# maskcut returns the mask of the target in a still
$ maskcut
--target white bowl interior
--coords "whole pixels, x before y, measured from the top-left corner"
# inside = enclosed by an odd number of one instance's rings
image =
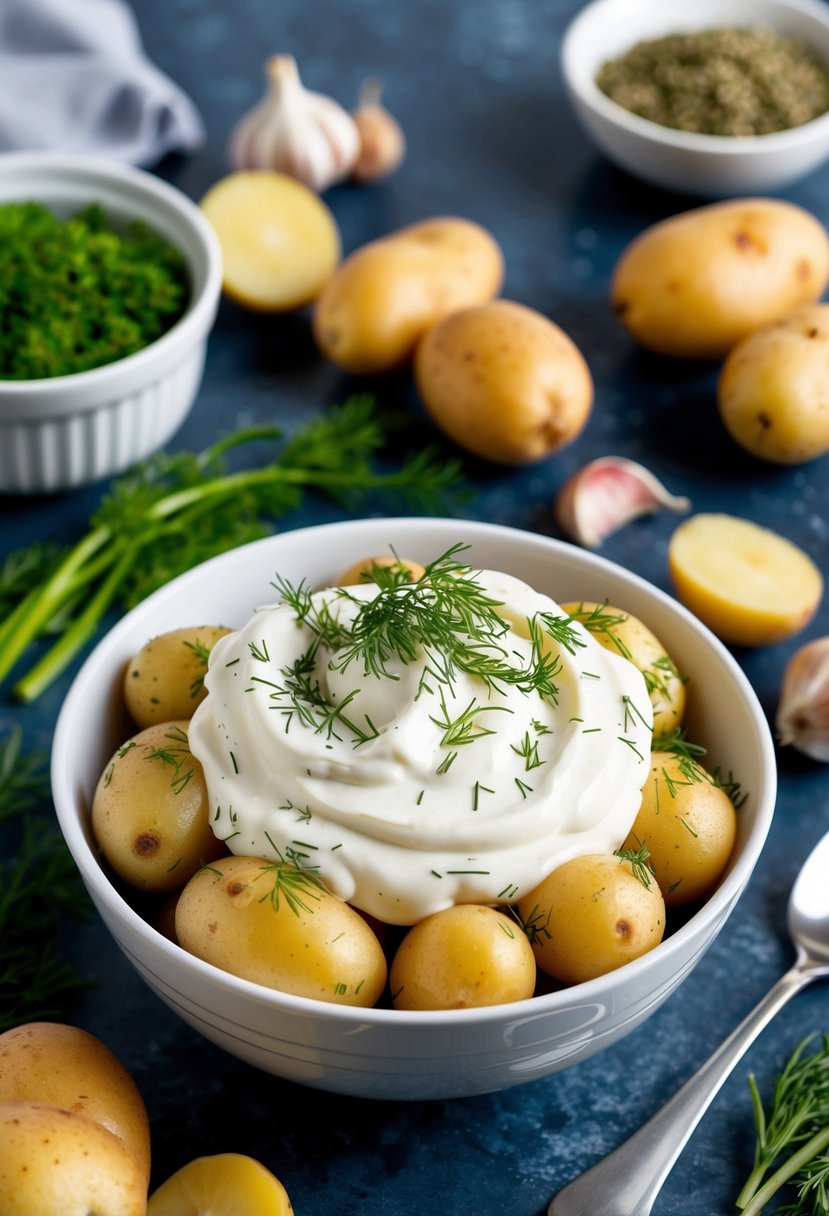
[[[677,602],[628,572],[574,546],[505,528],[463,520],[363,520],[289,532],[227,553],[175,580],[124,617],[94,650],[75,679],[60,714],[54,740],[52,766],[53,795],[61,827],[89,891],[116,940],[152,988],[189,1023],[225,1049],[270,1072],[325,1089],[383,1098],[433,1098],[492,1091],[542,1076],[595,1052],[629,1031],[670,994],[717,934],[754,867],[770,825],[776,789],[774,751],[764,715],[748,682],[729,652]],[[113,887],[100,866],[89,833],[89,809],[96,782],[115,749],[131,732],[121,700],[121,682],[127,661],[152,635],[199,620],[240,627],[255,607],[276,598],[270,583],[276,574],[317,585],[328,583],[351,562],[393,548],[402,556],[431,560],[459,541],[469,544],[470,564],[509,571],[557,599],[607,599],[646,621],[662,640],[681,669],[692,676],[687,733],[709,745],[708,762],[732,773],[746,787],[747,799],[739,813],[739,836],[730,868],[713,897],[650,954],[601,979],[504,1007],[408,1015],[384,1008],[354,1010],[269,991],[193,959],[145,923]]]

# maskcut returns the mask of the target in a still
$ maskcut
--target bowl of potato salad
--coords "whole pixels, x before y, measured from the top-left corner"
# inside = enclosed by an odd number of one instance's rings
[[[323,1090],[384,1099],[435,1099],[491,1092],[542,1077],[586,1058],[629,1032],[671,995],[722,927],[753,870],[770,826],[777,783],[772,738],[756,696],[730,652],[674,598],[601,557],[563,542],[485,523],[439,519],[371,519],[295,530],[230,551],[179,577],[131,611],[107,634],[79,670],[60,713],[53,744],[52,783],[60,826],[100,916],[147,984],[192,1027],[225,1050],[273,1074]]]

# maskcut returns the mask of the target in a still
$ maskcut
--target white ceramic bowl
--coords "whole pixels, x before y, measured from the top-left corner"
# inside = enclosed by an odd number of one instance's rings
[[[0,201],[41,201],[62,216],[99,201],[116,227],[137,218],[146,222],[181,251],[188,262],[191,284],[190,300],[185,314],[166,334],[142,350],[109,365],[71,375],[28,381],[0,380],[0,492],[21,493],[51,492],[73,488],[121,472],[162,447],[181,425],[192,406],[202,379],[207,338],[216,314],[221,288],[221,252],[215,235],[198,208],[182,192],[143,170],[90,158],[47,153],[8,153],[0,155]]]
[[[640,41],[707,28],[766,25],[783,34],[796,36],[809,46],[813,54],[829,68],[829,6],[819,0],[672,0],[661,4],[653,0],[595,0],[584,7],[566,31],[561,50],[561,65],[566,89],[579,122],[608,159],[643,180],[672,190],[714,198],[778,190],[813,171],[829,157],[829,113],[797,128],[752,138],[718,137],[671,130],[629,112],[602,93],[594,81],[599,67],[608,60],[617,58]]]
[[[776,776],[773,746],[765,717],[748,682],[729,652],[676,601],[627,571],[575,546],[503,527],[441,519],[353,521],[288,532],[226,553],[173,581],[124,617],[94,650],[77,675],[60,713],[53,744],[52,787],[60,825],[94,903],[116,941],[150,987],[190,1025],[227,1051],[271,1073],[325,1090],[386,1099],[435,1099],[495,1091],[538,1078],[588,1057],[632,1030],[674,991],[718,933],[748,880],[766,838],[775,800]],[[401,555],[430,561],[459,540],[468,544],[471,564],[508,571],[558,599],[608,599],[648,622],[684,672],[691,673],[688,718],[689,737],[708,742],[710,762],[734,773],[749,795],[739,814],[738,838],[729,871],[706,904],[649,954],[606,976],[578,986],[504,1006],[444,1012],[401,1013],[387,1008],[355,1009],[284,994],[229,975],[184,952],[143,920],[109,882],[90,839],[89,810],[96,781],[116,748],[132,733],[122,707],[121,684],[126,662],[150,636],[207,618],[234,627],[244,623],[256,605],[272,601],[275,574],[317,586],[331,581],[348,563],[393,548]]]

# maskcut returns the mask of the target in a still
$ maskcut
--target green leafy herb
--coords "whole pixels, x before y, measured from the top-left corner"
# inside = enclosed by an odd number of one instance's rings
[[[185,311],[190,292],[186,262],[181,252],[143,222],[134,222],[123,232],[115,231],[101,205],[93,204],[64,221],[38,202],[8,202],[0,206],[0,379],[21,380],[49,378],[99,367],[141,350],[167,332]]]
[[[7,561],[8,581],[17,583],[0,630],[0,681],[4,681],[32,644],[45,635],[61,620],[58,639],[14,686],[15,695],[28,702],[41,695],[94,637],[107,612],[116,605],[129,609],[163,583],[209,557],[270,533],[274,519],[300,506],[305,490],[317,490],[351,508],[375,495],[429,512],[441,507],[459,487],[460,471],[457,461],[439,462],[432,450],[424,450],[389,471],[376,468],[373,461],[387,439],[369,397],[359,396],[315,419],[282,444],[277,456],[264,465],[228,471],[229,453],[261,441],[283,440],[275,427],[244,427],[200,453],[159,454],[116,482],[90,521],[90,531],[71,548],[56,552],[48,561],[41,551],[23,549]]]
[[[74,863],[53,818],[45,756],[38,752],[23,752],[21,729],[16,727],[0,739],[0,838],[4,844],[0,866],[0,1032],[28,1021],[59,1018],[71,994],[89,985],[74,968],[59,958],[59,934],[67,916],[82,916],[89,907]]]
[[[650,862],[650,854],[648,848],[643,844],[637,849],[630,848],[617,850],[615,855],[621,860],[629,861],[634,876],[646,889],[650,890],[652,881],[654,877]]]
[[[796,1046],[776,1080],[770,1101],[764,1106],[753,1074],[749,1078],[756,1136],[754,1166],[736,1201],[744,1216],[758,1216],[781,1188],[788,1187],[795,1200],[775,1210],[788,1216],[827,1216],[829,1212],[829,1056],[829,1035],[823,1035],[821,1046],[809,1055],[805,1051],[813,1036],[809,1036]]]

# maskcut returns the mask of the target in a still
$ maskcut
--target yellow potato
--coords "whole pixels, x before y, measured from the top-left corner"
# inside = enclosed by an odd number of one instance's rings
[[[146,1186],[150,1175],[150,1131],[146,1107],[136,1084],[127,1069],[108,1047],[92,1034],[75,1026],[48,1022],[34,1022],[13,1028],[0,1035],[0,1104],[22,1100],[58,1107],[94,1120],[125,1143],[139,1166]]]
[[[291,1216],[293,1209],[285,1189],[276,1177],[254,1158],[236,1153],[221,1153],[194,1159],[175,1172],[149,1197],[147,1216],[218,1216]]]
[[[633,240],[623,252],[612,276],[611,300],[618,319],[641,344],[660,354],[685,358],[718,359],[746,335],[779,318],[800,305],[818,301],[829,280],[829,234],[817,218],[796,205],[781,200],[752,198],[717,202],[686,211],[655,224]]]
[[[669,569],[679,599],[722,639],[738,645],[754,647],[780,642],[803,629],[814,616],[823,595],[823,578],[817,566],[803,550],[775,532],[750,521],[728,515],[700,513],[681,523],[669,541],[668,555]]]
[[[247,308],[263,312],[285,312],[300,309],[315,300],[334,271],[341,257],[341,239],[334,216],[314,191],[292,177],[277,171],[238,171],[217,182],[201,200],[201,209],[216,233],[223,255],[223,289],[228,296]]]
[[[664,901],[656,880],[630,861],[614,855],[590,854],[574,858],[560,865],[518,903],[518,912],[530,936],[535,957],[542,970],[565,984],[577,984],[605,974],[646,953],[661,941],[665,927]]]
[[[514,466],[544,459],[575,439],[587,422],[593,403],[593,383],[587,364],[571,338],[544,315],[513,301],[497,300],[454,312],[429,330],[417,348],[414,367],[416,383],[424,405],[439,427],[460,445],[480,457]]]
[[[351,565],[338,576],[334,582],[333,586],[348,586],[357,585],[373,581],[370,573],[373,567],[394,568],[400,571],[400,578],[406,573],[406,581],[413,583],[418,581],[424,573],[424,568],[420,563],[407,559],[399,559],[385,555],[365,558]]]
[[[499,245],[485,229],[468,220],[445,216],[416,223],[361,247],[343,261],[320,295],[313,313],[313,332],[319,348],[325,357],[351,373],[369,374],[388,371],[409,361],[422,334],[444,316],[455,310],[492,298],[500,289],[503,276],[503,258]]]
[[[614,606],[593,601],[564,602],[561,607],[589,630],[594,638],[606,649],[630,660],[643,673],[653,712],[653,731],[655,735],[671,733],[681,725],[686,703],[686,682],[660,641],[642,621]]]
[[[122,1140],[89,1117],[40,1103],[19,1101],[0,1104],[0,1211],[3,1216],[106,1216],[146,1216],[147,1188],[143,1173]]]
[[[774,463],[797,464],[812,460],[829,452],[829,304],[816,304],[797,309],[782,319],[749,335],[732,349],[722,369],[717,386],[717,403],[723,423],[735,441],[755,456]]]
[[[623,849],[648,848],[649,861],[668,907],[677,906],[707,897],[716,886],[730,858],[736,835],[736,810],[727,793],[699,763],[672,753],[655,751],[652,755],[650,777],[645,781],[640,809]]]
[[[396,951],[390,971],[390,986],[394,1007],[399,1010],[453,1009],[490,1006],[529,998],[533,995],[536,977],[536,965],[530,945],[517,920],[499,910],[475,904],[460,904],[429,916],[409,930]]]
[[[189,719],[197,706],[206,694],[204,682],[209,653],[216,641],[230,630],[216,626],[201,626],[172,630],[149,640],[129,663],[124,680],[124,694],[127,708],[136,725],[141,728],[178,719]]]
[[[224,858],[196,874],[181,893],[176,910],[175,927],[182,948],[223,970],[271,988],[338,1004],[367,1007],[375,1004],[385,986],[387,967],[381,946],[365,919],[349,906],[326,891],[310,872],[258,858],[238,856]]]
[[[187,734],[188,721],[180,720],[149,727],[126,742],[116,752],[99,779],[93,799],[91,820],[94,838],[110,865],[128,884],[147,891],[164,892],[182,888],[202,862],[213,860],[227,850],[211,829],[208,796],[201,764],[190,752]]]

